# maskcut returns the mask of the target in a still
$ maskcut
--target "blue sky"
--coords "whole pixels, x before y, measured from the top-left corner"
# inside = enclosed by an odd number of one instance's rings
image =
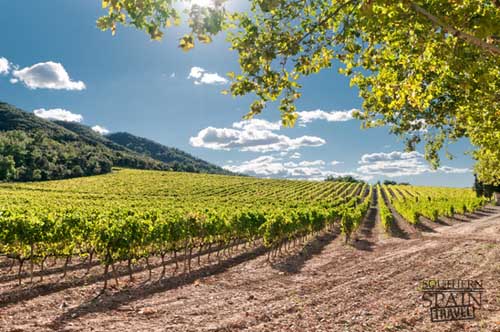
[[[319,179],[327,175],[353,174],[371,181],[390,179],[424,185],[471,186],[473,159],[463,154],[472,147],[464,140],[451,146],[450,151],[457,157],[452,161],[443,158],[443,169],[432,172],[419,153],[403,153],[403,143],[384,128],[361,130],[359,121],[351,119],[349,110],[362,107],[357,90],[349,87],[348,79],[338,74],[335,68],[303,80],[302,98],[297,103],[301,116],[295,128],[282,128],[277,124],[279,113],[276,108],[267,108],[258,121],[242,122],[252,98],[233,98],[220,93],[226,86],[226,72],[238,71],[237,55],[229,50],[223,36],[218,36],[212,44],[199,46],[187,53],[177,48],[177,39],[186,31],[182,27],[169,30],[161,42],[151,42],[145,33],[120,26],[115,37],[96,28],[95,22],[102,12],[99,0],[3,1],[0,13],[0,28],[2,32],[0,55],[8,65],[3,71],[0,60],[0,100],[13,104],[29,112],[36,110],[38,115],[56,117],[102,127],[112,132],[125,131],[179,148],[218,165],[256,176]]]

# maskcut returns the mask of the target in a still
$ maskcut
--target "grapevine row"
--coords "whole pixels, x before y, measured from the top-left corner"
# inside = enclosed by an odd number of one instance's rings
[[[432,221],[437,221],[440,216],[452,217],[456,214],[460,214],[471,213],[488,203],[487,199],[483,197],[477,197],[475,193],[471,190],[446,188],[414,187],[405,186],[404,190],[398,186],[393,185],[391,186],[384,186],[383,190],[390,199],[392,205],[397,212],[410,223],[415,224],[419,222],[419,217],[422,216]],[[403,191],[407,194],[402,194]]]

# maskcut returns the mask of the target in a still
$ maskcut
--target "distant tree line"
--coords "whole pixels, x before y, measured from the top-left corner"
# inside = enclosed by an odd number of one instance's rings
[[[399,182],[391,180],[384,180],[383,183],[385,185],[410,185],[410,183],[408,182]],[[380,184],[380,181],[379,182]]]
[[[365,181],[361,180],[349,175],[345,175],[347,176],[327,176],[325,179],[325,181],[348,182],[355,183],[365,183]],[[410,185],[410,183],[406,182],[400,182],[389,180],[384,180],[383,183],[385,185]],[[381,184],[380,180],[379,182],[378,180],[377,184]]]
[[[358,179],[357,179],[352,176],[348,175],[346,176],[327,176],[325,179],[325,181],[344,182],[357,183],[365,183],[365,181]]]

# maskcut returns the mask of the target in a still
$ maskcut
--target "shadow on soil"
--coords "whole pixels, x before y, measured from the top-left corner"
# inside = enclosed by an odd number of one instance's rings
[[[308,242],[298,253],[291,255],[287,256],[282,260],[277,261],[271,264],[271,267],[280,271],[290,274],[294,274],[299,273],[307,261],[313,257],[320,254],[326,246],[339,236],[339,231],[335,231],[331,233],[330,232],[320,236],[318,236]]]
[[[188,274],[173,276],[134,288],[126,289],[122,289],[114,293],[108,295],[104,294],[69,310],[55,319],[47,326],[55,330],[60,330],[67,322],[92,313],[96,313],[114,310],[123,305],[142,299],[147,298],[155,294],[163,292],[193,283],[196,280],[205,276],[219,274],[229,269],[246,261],[254,259],[266,252],[265,247],[259,247],[252,250],[227,259],[213,265],[203,267]]]
[[[93,274],[87,277],[64,280],[59,279],[53,282],[36,285],[30,285],[27,287],[19,288],[0,294],[0,308],[20,302],[29,300],[41,296],[45,296],[72,288],[101,282],[112,279],[115,277],[111,272],[107,275],[101,274]],[[128,276],[128,271],[120,268],[117,272],[116,277]],[[146,270],[146,266],[138,266],[133,268],[133,273],[138,273]],[[160,263],[151,266],[155,268],[162,266]]]
[[[389,230],[391,236],[406,240],[411,238],[408,232],[404,230],[400,227],[400,223],[405,223],[406,221],[388,204],[389,207],[393,215],[393,221],[390,225]]]
[[[359,231],[359,238],[354,239],[353,245],[356,249],[366,251],[373,251],[374,244],[373,237],[373,231],[376,224],[377,218],[376,197],[375,200],[375,205],[369,209],[369,211]]]
[[[44,276],[50,276],[48,275],[63,273],[64,271],[64,266],[59,266],[54,268],[49,267],[44,269],[43,271],[38,270],[33,272],[33,277],[36,278]],[[86,263],[87,262],[78,263],[74,265],[68,265],[66,269],[67,273],[79,270],[91,268],[99,265],[99,262],[95,261],[90,264]],[[18,279],[17,274],[10,274],[8,275],[0,276],[0,283],[8,282],[13,281]],[[24,270],[21,274],[21,278],[26,278],[30,277],[30,273]],[[15,269],[18,267],[17,262],[13,269]]]
[[[429,226],[427,222],[420,222],[415,225],[416,229],[417,229],[422,232],[434,233],[436,232],[433,228]]]
[[[103,273],[95,274],[95,271],[90,274],[86,272],[83,276],[64,279],[57,279],[48,283],[38,284],[35,282],[27,287],[18,287],[6,292],[0,293],[0,308],[13,304],[32,299],[41,296],[45,296],[68,289],[92,284],[126,276],[130,273],[124,266],[117,266],[116,274],[112,273],[105,275]],[[172,258],[168,260],[163,264],[161,262],[157,263],[151,263],[151,268],[154,269],[178,262],[184,261],[184,255],[178,255],[176,259]],[[148,270],[147,265],[137,265],[132,268],[133,273],[139,273]],[[215,252],[218,248],[213,248],[210,250],[206,250],[200,253],[193,254],[193,259],[201,255],[205,255],[209,252]],[[81,269],[81,264],[78,264],[73,267],[68,266],[68,271]],[[15,275],[12,279],[16,279]]]

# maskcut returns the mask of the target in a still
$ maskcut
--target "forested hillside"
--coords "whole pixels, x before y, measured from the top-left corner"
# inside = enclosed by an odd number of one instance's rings
[[[232,173],[220,167],[195,157],[179,149],[165,146],[151,140],[129,134],[125,132],[121,132],[117,133],[113,133],[106,136],[109,140],[136,152],[166,163],[172,170],[177,171],[220,174],[232,174]]]
[[[76,123],[44,120],[6,103],[0,103],[0,181],[32,181],[60,179],[108,173],[115,166],[155,170],[179,170],[195,172],[218,173],[224,173],[222,169],[191,156],[179,150],[164,147],[158,144],[144,139],[140,140],[149,142],[148,148],[152,145],[161,150],[163,154],[155,150],[151,152],[147,149],[140,151],[135,144],[130,145],[135,149],[130,149],[112,141],[105,137],[93,131],[89,127]],[[166,154],[172,158],[163,158]],[[126,137],[134,138],[133,134]]]

